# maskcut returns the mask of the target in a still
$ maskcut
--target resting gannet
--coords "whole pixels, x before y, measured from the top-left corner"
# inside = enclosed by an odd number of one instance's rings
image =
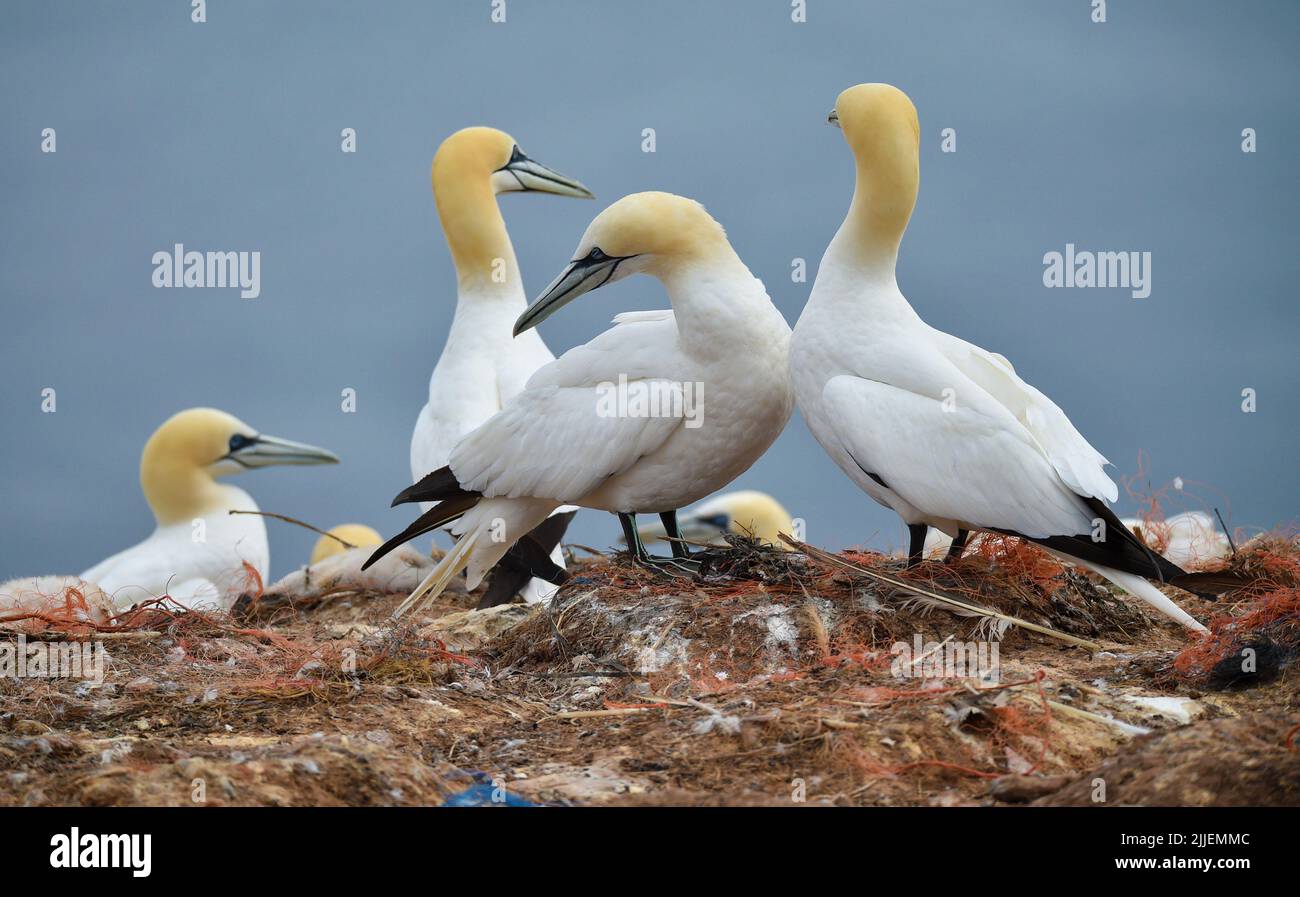
[[[516,322],[515,331],[522,334],[580,295],[640,271],[658,278],[667,290],[672,310],[618,314],[614,327],[537,371],[506,407],[456,445],[447,465],[401,493],[394,502],[428,501],[440,502],[374,553],[371,563],[402,542],[454,521],[458,543],[397,613],[438,594],[462,567],[472,589],[518,537],[564,503],[616,513],[638,563],[655,564],[636,537],[634,514],[655,512],[672,521],[676,510],[720,489],[752,465],[784,428],[794,403],[787,370],[789,328],[763,288],[732,249],[721,226],[697,202],[666,193],[639,193],[623,198],[598,215],[582,237],[573,260]],[[684,546],[675,542],[674,555],[684,554]]]
[[[376,546],[383,542],[382,536],[371,527],[359,524],[342,524],[329,530],[317,540],[310,555],[309,566],[327,558],[344,553],[352,548]]]
[[[1161,552],[1170,561],[1182,567],[1220,560],[1230,554],[1232,547],[1228,538],[1217,526],[1213,518],[1208,513],[1197,511],[1187,511],[1162,520],[1145,520],[1137,518],[1123,518],[1123,523],[1136,534],[1150,547]]]
[[[511,136],[492,128],[474,127],[460,130],[442,142],[432,164],[432,184],[438,213],[456,268],[458,283],[457,306],[446,344],[430,378],[428,402],[421,409],[414,428],[410,452],[412,475],[415,480],[446,465],[454,446],[523,389],[528,377],[555,358],[535,331],[513,339],[512,325],[527,304],[517,261],[495,196],[501,192],[532,191],[592,199],[586,187],[526,157]],[[503,570],[481,606],[509,601],[522,586],[528,600],[540,600],[555,590],[552,584]],[[556,523],[553,542],[545,546],[558,568],[564,565],[558,542],[571,515]]]
[[[742,490],[713,497],[678,514],[678,537],[689,542],[717,545],[727,545],[723,535],[729,533],[747,537],[766,545],[786,550],[788,546],[778,538],[780,533],[793,534],[795,528],[792,518],[785,508],[772,496],[756,490]],[[638,526],[638,533],[642,542],[666,540],[668,534],[663,522],[654,522]]]
[[[1104,503],[1117,499],[1117,487],[1102,469],[1107,463],[1047,397],[1019,377],[1004,358],[926,325],[897,287],[894,263],[914,205],[919,182],[919,124],[914,106],[903,92],[886,84],[863,84],[841,92],[829,120],[841,127],[856,159],[856,187],[848,215],[824,254],[810,297],[792,336],[790,366],[797,402],[813,434],[840,467],[876,501],[895,510],[910,527],[910,563],[919,560],[928,525],[964,541],[968,530],[981,529],[1025,537],[1102,575],[1192,630],[1205,628],[1145,579],[1169,580],[1185,572],[1145,547]]]
[[[228,511],[257,511],[257,505],[244,490],[216,482],[219,477],[259,467],[337,463],[337,456],[323,449],[262,434],[231,415],[211,408],[194,408],[177,413],[154,432],[144,447],[140,467],[141,488],[157,520],[157,528],[146,540],[103,561],[80,575],[111,595],[119,608],[166,594],[182,605],[227,607],[247,585],[244,564],[250,565],[264,583],[269,571],[269,550],[263,518],[255,514],[229,515]]]

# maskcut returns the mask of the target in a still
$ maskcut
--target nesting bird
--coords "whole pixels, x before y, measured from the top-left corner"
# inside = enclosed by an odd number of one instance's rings
[[[360,524],[342,524],[330,529],[315,542],[308,564],[313,565],[327,558],[342,554],[351,549],[375,546],[383,543],[383,537],[371,527]]]
[[[570,264],[516,322],[515,333],[525,333],[580,295],[638,272],[662,281],[673,309],[617,315],[614,327],[535,372],[522,393],[456,445],[447,464],[400,494],[394,502],[434,501],[439,503],[375,553],[372,562],[396,545],[454,521],[459,541],[402,610],[438,594],[463,567],[471,589],[502,557],[509,546],[564,504],[609,511],[619,518],[636,561],[657,566],[636,536],[635,514],[660,513],[670,535],[676,535],[675,511],[725,486],[752,465],[782,431],[794,404],[787,369],[789,328],[763,288],[732,249],[721,226],[697,202],[670,194],[653,192],[628,195],[600,213],[585,232]],[[674,556],[685,554],[684,545],[674,543]]]
[[[712,497],[680,513],[677,520],[679,537],[687,543],[723,546],[727,544],[724,537],[727,533],[752,539],[764,545],[784,549],[789,547],[778,538],[780,533],[793,534],[795,529],[793,520],[787,510],[772,496],[757,490],[741,490]],[[667,531],[662,522],[651,522],[638,526],[638,533],[643,543],[667,539]]]
[[[81,574],[81,578],[100,587],[120,608],[165,594],[186,607],[227,607],[245,586],[244,565],[248,564],[265,583],[269,570],[269,548],[263,519],[255,514],[229,514],[233,511],[258,511],[253,498],[240,488],[218,482],[220,478],[257,468],[279,465],[337,464],[339,458],[324,449],[263,434],[228,413],[210,408],[193,408],[175,414],[154,432],[143,449],[140,466],[141,488],[158,524],[146,540],[110,557]]]
[[[1105,503],[1117,499],[1117,488],[1103,470],[1108,461],[1090,445],[1052,401],[1017,375],[1005,358],[926,325],[900,291],[894,275],[898,251],[916,199],[919,182],[919,125],[915,107],[903,92],[886,84],[863,84],[841,92],[829,120],[841,128],[857,163],[855,188],[848,214],[824,255],[810,297],[793,333],[790,368],[799,407],[814,435],[843,471],[877,502],[895,510],[910,527],[910,563],[919,561],[928,526],[955,537],[953,555],[960,554],[969,530],[987,530],[1025,537],[1102,575],[1190,629],[1204,631],[1204,627],[1148,582],[1177,580],[1185,572],[1146,547],[1119,520]]]
[[[593,196],[582,184],[526,157],[511,136],[493,128],[471,127],[452,134],[440,145],[432,164],[432,184],[438,213],[453,259],[458,281],[456,312],[443,350],[430,379],[428,400],[418,415],[410,446],[411,473],[415,480],[446,465],[455,444],[501,409],[505,402],[520,392],[532,373],[555,358],[535,331],[514,338],[512,326],[527,304],[516,257],[495,197],[513,191],[531,191],[589,199]],[[521,575],[517,564],[484,601],[488,605],[510,600],[522,586],[533,599],[554,590],[550,584]],[[564,527],[556,523],[553,543],[544,546],[558,567],[564,565],[557,546]]]

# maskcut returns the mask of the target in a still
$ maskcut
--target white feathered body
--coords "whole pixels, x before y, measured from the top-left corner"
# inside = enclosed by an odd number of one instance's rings
[[[513,286],[503,285],[495,290],[480,289],[460,296],[445,346],[429,380],[429,399],[418,414],[410,449],[413,482],[446,465],[455,445],[504,406],[507,401],[522,391],[530,375],[555,358],[536,331],[528,331],[515,338],[511,335],[514,321],[527,306],[522,289],[516,280]]]
[[[562,503],[628,514],[658,512],[684,507],[727,485],[756,461],[783,430],[794,405],[787,369],[790,330],[761,285],[737,259],[720,269],[694,269],[666,283],[675,310],[618,315],[614,327],[537,371],[519,396],[456,447],[449,462],[461,486],[484,493],[485,499],[455,525],[455,534],[478,534],[465,550],[470,588],[503,555],[509,544],[485,537],[493,523],[510,535],[528,531]],[[608,414],[610,389],[626,382],[628,391],[655,389],[661,395],[690,390],[695,405],[682,401],[681,410],[699,415],[695,427],[690,416]]]
[[[240,593],[255,587],[243,564],[251,565],[265,584],[269,570],[269,546],[263,517],[253,514],[228,514],[228,510],[257,511],[257,505],[249,494],[235,486],[220,486],[220,502],[192,520],[158,526],[147,539],[110,557],[81,574],[81,578],[96,585],[111,596],[119,609],[166,594],[186,607],[228,607]]]

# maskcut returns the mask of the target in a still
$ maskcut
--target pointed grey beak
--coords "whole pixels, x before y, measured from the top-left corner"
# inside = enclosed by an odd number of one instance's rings
[[[826,121],[838,128],[840,127],[840,123],[837,111],[833,109],[829,114]]]
[[[510,161],[498,171],[509,174],[518,184],[517,190],[543,192],[565,196],[591,199],[595,196],[581,183],[541,164],[529,158],[516,146],[513,151]]]
[[[244,444],[228,453],[227,457],[244,467],[250,469],[280,465],[314,465],[339,463],[338,457],[325,449],[267,435],[259,435],[246,440]]]
[[[513,332],[515,336],[536,326],[567,304],[583,294],[599,288],[611,279],[619,264],[632,256],[616,257],[607,256],[598,249],[593,249],[588,256],[571,262],[566,268],[524,312],[517,320]]]

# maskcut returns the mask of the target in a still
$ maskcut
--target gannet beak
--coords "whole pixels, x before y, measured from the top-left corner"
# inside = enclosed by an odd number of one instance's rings
[[[571,262],[566,268],[524,312],[517,320],[513,331],[515,336],[536,326],[577,297],[602,286],[612,278],[619,264],[632,256],[615,257],[605,255],[594,249],[591,255]]]
[[[591,199],[595,196],[579,182],[541,164],[528,157],[515,145],[510,161],[496,173],[507,173],[518,185],[516,190],[544,192],[559,195]]]
[[[840,127],[840,123],[837,111],[833,109],[829,114],[826,121],[838,128]]]
[[[239,447],[233,448],[225,457],[248,469],[280,465],[311,465],[340,463],[338,457],[325,449],[267,435],[258,435],[245,440]]]

